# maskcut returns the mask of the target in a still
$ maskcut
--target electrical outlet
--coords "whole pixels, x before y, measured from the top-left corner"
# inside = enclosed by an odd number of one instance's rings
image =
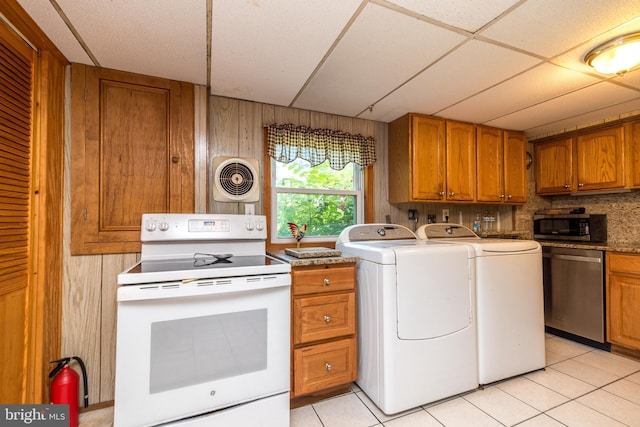
[[[248,203],[244,204],[245,215],[255,215],[255,205],[251,203]]]
[[[449,216],[449,209],[442,209],[442,221],[444,222],[448,222]]]

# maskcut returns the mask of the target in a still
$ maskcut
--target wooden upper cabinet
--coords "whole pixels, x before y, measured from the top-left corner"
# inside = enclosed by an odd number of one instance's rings
[[[621,188],[625,187],[624,152],[624,136],[623,125],[579,135],[576,139],[576,147],[577,191],[601,190]]]
[[[625,146],[627,150],[626,163],[628,182],[629,187],[634,188],[640,188],[640,121],[636,121],[625,124]]]
[[[535,176],[536,186],[536,194],[546,195],[547,194],[568,194],[575,190],[575,185],[573,183],[573,153],[574,145],[572,137],[559,140],[547,141],[535,144],[534,149]]]
[[[411,196],[413,200],[442,200],[445,189],[445,124],[443,120],[426,117],[416,116],[412,118],[412,160],[410,170],[410,176],[412,177]]]
[[[433,117],[416,114],[408,114],[390,123],[389,131],[388,173],[389,203],[400,203],[412,201],[434,201],[445,200],[445,120]]]
[[[483,126],[477,126],[477,135],[476,139],[477,149],[477,200],[485,202],[500,202],[504,201],[504,154],[503,131],[499,129]]]
[[[505,203],[525,203],[527,200],[527,182],[526,159],[526,148],[527,144],[524,133],[515,131],[504,131],[503,141],[504,143],[504,187],[506,198]]]
[[[140,248],[140,223],[142,214],[152,212],[192,212],[194,208],[194,90],[192,84],[76,64],[72,65],[72,236],[71,249],[73,254],[112,253],[138,252]]]
[[[522,132],[509,131],[483,126],[477,126],[476,138],[477,152],[477,201],[482,202],[515,203],[525,203],[527,198],[526,187],[526,168],[525,164],[526,148],[526,141]]]
[[[475,126],[470,123],[466,123],[446,120],[446,174],[447,190],[446,199],[450,201],[475,201],[476,163],[476,145]]]

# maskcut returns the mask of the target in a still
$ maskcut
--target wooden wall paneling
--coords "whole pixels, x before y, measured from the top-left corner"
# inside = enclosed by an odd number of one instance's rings
[[[331,114],[316,112],[311,112],[310,123],[310,127],[314,128],[331,129],[337,129],[337,120],[338,116]]]
[[[218,97],[212,96],[210,106],[210,121],[209,162],[216,156],[238,156],[239,122],[239,106],[240,100],[230,98]],[[213,213],[228,214],[235,214],[240,213],[238,203],[216,202],[211,195],[209,212]],[[209,178],[210,188],[212,188],[213,180],[213,171],[209,163]]]
[[[86,365],[89,382],[89,399],[92,404],[98,402],[100,398],[101,358],[101,304],[102,272],[102,255],[89,255],[87,256],[67,256],[64,263],[63,288],[62,325],[63,335],[61,353],[62,357],[78,356],[82,358]],[[74,364],[74,368],[78,367]]]
[[[238,154],[240,158],[247,158],[256,159],[260,165],[259,170],[259,201],[254,204],[256,214],[263,214],[264,186],[263,144],[263,128],[262,109],[259,103],[247,101],[239,101],[239,115],[238,119],[239,125]],[[244,203],[239,203],[238,213],[244,213]]]
[[[262,125],[267,126],[276,123],[275,120],[275,105],[267,104],[261,104],[262,110],[262,117],[263,121]]]
[[[300,110],[294,108],[278,106],[275,106],[274,112],[275,118],[275,123],[280,124],[288,124],[301,125],[308,126],[308,121],[306,122],[303,120],[310,120],[310,115],[304,115],[301,117]]]
[[[204,86],[195,85],[194,90],[194,143],[195,141],[194,166],[195,170],[194,177],[194,212],[199,213],[206,213],[208,205],[208,166],[209,162],[208,149],[208,106],[209,102],[208,97],[208,89]]]
[[[388,124],[380,122],[375,122],[374,136],[376,140],[376,151],[377,161],[373,164],[374,178],[374,214],[371,222],[384,223],[387,214],[391,215],[390,208],[388,201],[388,184],[387,173],[388,143],[387,138]]]
[[[116,334],[117,318],[117,302],[116,298],[117,290],[117,275],[124,270],[137,262],[138,254],[133,253],[129,254],[124,254],[102,255],[101,297],[100,349],[100,377],[95,380],[99,380],[99,398],[95,401],[104,402],[114,399],[115,375]]]

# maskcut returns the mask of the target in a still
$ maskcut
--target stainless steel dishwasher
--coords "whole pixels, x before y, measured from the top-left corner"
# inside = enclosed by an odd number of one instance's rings
[[[602,348],[606,347],[605,326],[604,251],[596,250],[550,247],[543,247],[543,271],[545,324],[551,332],[559,331],[568,333],[578,338],[585,338],[587,343]]]

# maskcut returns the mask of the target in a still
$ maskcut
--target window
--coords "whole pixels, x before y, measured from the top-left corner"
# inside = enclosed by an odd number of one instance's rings
[[[363,170],[375,162],[375,142],[373,138],[325,129],[313,129],[302,126],[273,124],[266,128],[266,155],[270,157],[267,163],[270,174],[270,239],[271,244],[287,244],[295,242],[288,223],[295,223],[300,227],[306,225],[303,243],[334,240],[345,227],[363,222],[364,214]]]
[[[272,178],[272,196],[271,243],[295,243],[287,223],[292,222],[300,226],[307,224],[304,242],[332,239],[336,238],[345,227],[362,222],[363,202],[362,181],[363,171],[351,162],[339,171],[330,168],[328,160],[317,166],[312,166],[307,160],[297,159],[290,163],[283,163],[271,159]]]

